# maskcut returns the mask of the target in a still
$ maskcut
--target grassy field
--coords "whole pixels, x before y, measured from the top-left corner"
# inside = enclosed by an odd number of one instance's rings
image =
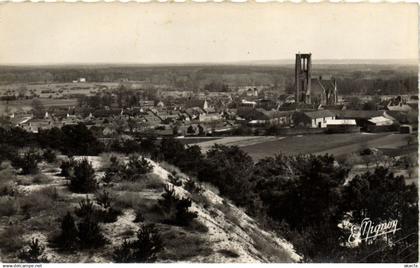
[[[227,137],[222,137],[218,138],[214,137],[216,139],[208,140],[198,140],[195,144],[200,146],[203,152],[205,152],[211,147],[216,144],[218,144],[228,146],[234,146],[243,147],[255,145],[257,146],[258,144],[276,141],[283,139],[283,137],[269,136],[231,136]]]
[[[22,110],[27,111],[31,109],[31,104],[33,100],[28,99],[28,100],[24,99],[26,100],[8,101],[9,102],[4,101],[0,101],[0,115],[4,113],[8,107],[9,111],[11,112],[15,112],[19,110]],[[73,98],[69,99],[55,99],[41,98],[38,100],[40,100],[45,107],[45,108],[54,107],[72,107],[77,105],[77,99]]]
[[[257,144],[242,147],[242,149],[251,155],[256,160],[269,156],[274,156],[275,154],[282,153],[288,155],[303,153],[315,153],[322,154],[327,153],[339,156],[358,151],[363,148],[375,147],[378,148],[395,148],[406,144],[405,139],[407,135],[387,133],[349,133],[345,134],[325,134],[307,135],[289,136],[277,141],[269,141]]]

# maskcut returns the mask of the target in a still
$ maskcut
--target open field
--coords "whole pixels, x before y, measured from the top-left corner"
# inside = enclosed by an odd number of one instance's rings
[[[9,112],[15,112],[19,110],[22,110],[27,111],[31,109],[31,104],[33,100],[29,99],[24,99],[26,100],[7,101],[9,102],[4,101],[0,101],[0,115],[1,115],[7,110],[5,109],[9,109]],[[45,108],[54,107],[72,107],[77,105],[77,99],[73,98],[67,99],[56,99],[40,98],[41,103],[43,104]]]
[[[379,148],[396,148],[406,144],[406,140],[407,135],[402,134],[384,133],[349,133],[347,134],[327,134],[305,135],[291,136],[275,141],[269,141],[242,147],[243,150],[250,154],[253,158],[255,160],[281,153],[288,155],[303,153],[323,154],[327,153],[339,156],[352,153],[364,148],[374,147]]]
[[[200,146],[203,152],[205,152],[211,147],[215,144],[217,144],[229,146],[236,146],[240,147],[253,146],[253,145],[258,146],[258,144],[278,141],[284,138],[282,137],[270,136],[234,136],[230,137],[222,137],[218,139],[211,140],[207,140],[202,142],[195,143],[195,144]]]

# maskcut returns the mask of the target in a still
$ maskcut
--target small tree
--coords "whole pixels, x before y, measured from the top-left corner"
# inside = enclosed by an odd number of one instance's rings
[[[110,193],[104,190],[105,191],[96,194],[96,203],[101,207],[96,212],[100,221],[109,223],[110,222],[114,222],[116,221],[118,216],[121,215],[121,210],[117,209],[116,208],[112,206],[113,198],[110,194]]]
[[[27,174],[34,174],[38,172],[38,164],[41,160],[41,156],[33,149],[26,151],[22,156],[18,156],[14,159],[13,164],[16,168],[21,168],[22,170],[22,174],[26,175]]]
[[[96,195],[96,202],[105,209],[107,209],[111,207],[111,203],[112,199],[109,193],[109,192],[104,190]]]
[[[74,174],[69,174],[70,183],[70,187],[71,191],[78,193],[87,193],[95,191],[97,187],[97,183],[95,179],[95,172],[92,166],[86,158],[81,161],[76,163],[74,167]]]
[[[79,207],[75,209],[75,213],[77,216],[82,218],[90,216],[94,216],[96,212],[93,202],[90,200],[88,196],[87,195],[85,199],[80,201],[79,203]]]
[[[115,156],[111,156],[110,159],[110,164],[105,171],[105,174],[102,180],[106,183],[110,183],[113,181],[119,180],[125,170],[125,166],[119,162],[118,158]]]
[[[193,193],[197,193],[198,194],[202,192],[203,192],[203,188],[199,185],[193,180],[190,178],[188,178],[184,184],[184,188],[189,192],[193,194]]]
[[[40,244],[38,239],[35,238],[34,237],[29,245],[29,249],[22,249],[19,253],[19,258],[23,260],[28,263],[45,263],[49,262],[47,258],[43,257],[42,256],[45,247]]]
[[[197,213],[189,211],[189,207],[191,206],[191,200],[188,198],[178,198],[175,193],[173,187],[165,186],[165,191],[162,195],[163,199],[159,200],[158,202],[163,211],[166,215],[165,222],[174,224],[184,226],[188,225],[193,219],[197,217]]]
[[[175,174],[168,174],[168,178],[169,182],[170,182],[175,186],[182,186],[182,182],[181,178],[177,175]]]
[[[139,263],[146,263],[155,262],[158,254],[163,248],[163,244],[158,231],[153,224],[143,226],[138,232],[136,240],[130,242],[130,241],[125,240],[121,246],[114,251],[114,261],[121,263],[130,263],[134,262]]]
[[[129,160],[126,168],[124,172],[124,178],[130,180],[136,180],[140,178],[145,174],[149,173],[153,170],[153,166],[143,157],[139,158],[139,156],[135,154],[129,156]]]
[[[59,248],[67,250],[71,250],[75,248],[78,242],[78,231],[73,217],[69,211],[62,220],[61,223],[61,232],[54,240],[54,242]]]
[[[80,243],[80,247],[83,248],[94,248],[101,247],[106,244],[107,241],[103,235],[98,223],[96,217],[90,215],[86,217],[82,219],[82,220],[78,225],[78,236]]]
[[[69,160],[64,160],[61,162],[60,169],[61,169],[60,176],[66,177],[70,176],[71,173],[72,175],[73,169],[76,163],[74,159],[73,158],[69,158]]]

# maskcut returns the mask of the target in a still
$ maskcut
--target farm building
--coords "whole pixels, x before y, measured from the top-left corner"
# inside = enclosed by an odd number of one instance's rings
[[[390,119],[383,116],[376,116],[378,117],[373,117],[368,120],[367,122],[367,126],[366,130],[369,132],[376,132],[391,131],[395,130],[394,123],[394,121]]]
[[[296,126],[300,127],[317,128],[326,128],[327,126],[327,121],[336,119],[335,113],[332,112],[328,110],[316,110],[318,111],[300,112],[295,112],[292,116],[293,125]]]
[[[257,111],[262,113],[264,116],[264,123],[266,123],[270,125],[283,126],[289,126],[293,112],[289,111],[282,111],[272,110],[268,111],[264,109],[258,108]]]
[[[328,120],[327,123],[327,132],[330,133],[346,133],[359,132],[361,128],[357,126],[356,121],[357,120],[351,119],[335,119],[333,120]]]
[[[411,134],[413,130],[412,126],[410,125],[401,125],[400,128],[400,133],[403,134]]]
[[[371,124],[367,121],[373,117],[384,116],[384,111],[380,111],[380,110],[376,111],[366,110],[335,110],[334,112],[336,115],[336,119],[352,119],[356,120],[356,124],[361,127],[361,128],[364,132],[367,128],[367,126]]]

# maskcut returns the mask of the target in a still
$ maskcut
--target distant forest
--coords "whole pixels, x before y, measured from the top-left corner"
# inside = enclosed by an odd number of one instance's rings
[[[245,66],[224,65],[216,66],[205,65],[189,66],[96,66],[91,66],[70,66],[20,67],[4,66],[0,67],[0,84],[29,83],[68,83],[82,77],[91,82],[142,81],[151,85],[165,86],[169,90],[191,90],[196,91],[200,90],[215,91],[233,91],[241,86],[267,86],[281,92],[289,92],[293,89],[294,75],[294,65],[270,66],[263,65]],[[346,65],[313,65],[313,76],[324,75],[332,75],[336,78],[341,95],[360,94],[373,95],[404,94],[417,92],[418,87],[417,66],[361,65]]]

